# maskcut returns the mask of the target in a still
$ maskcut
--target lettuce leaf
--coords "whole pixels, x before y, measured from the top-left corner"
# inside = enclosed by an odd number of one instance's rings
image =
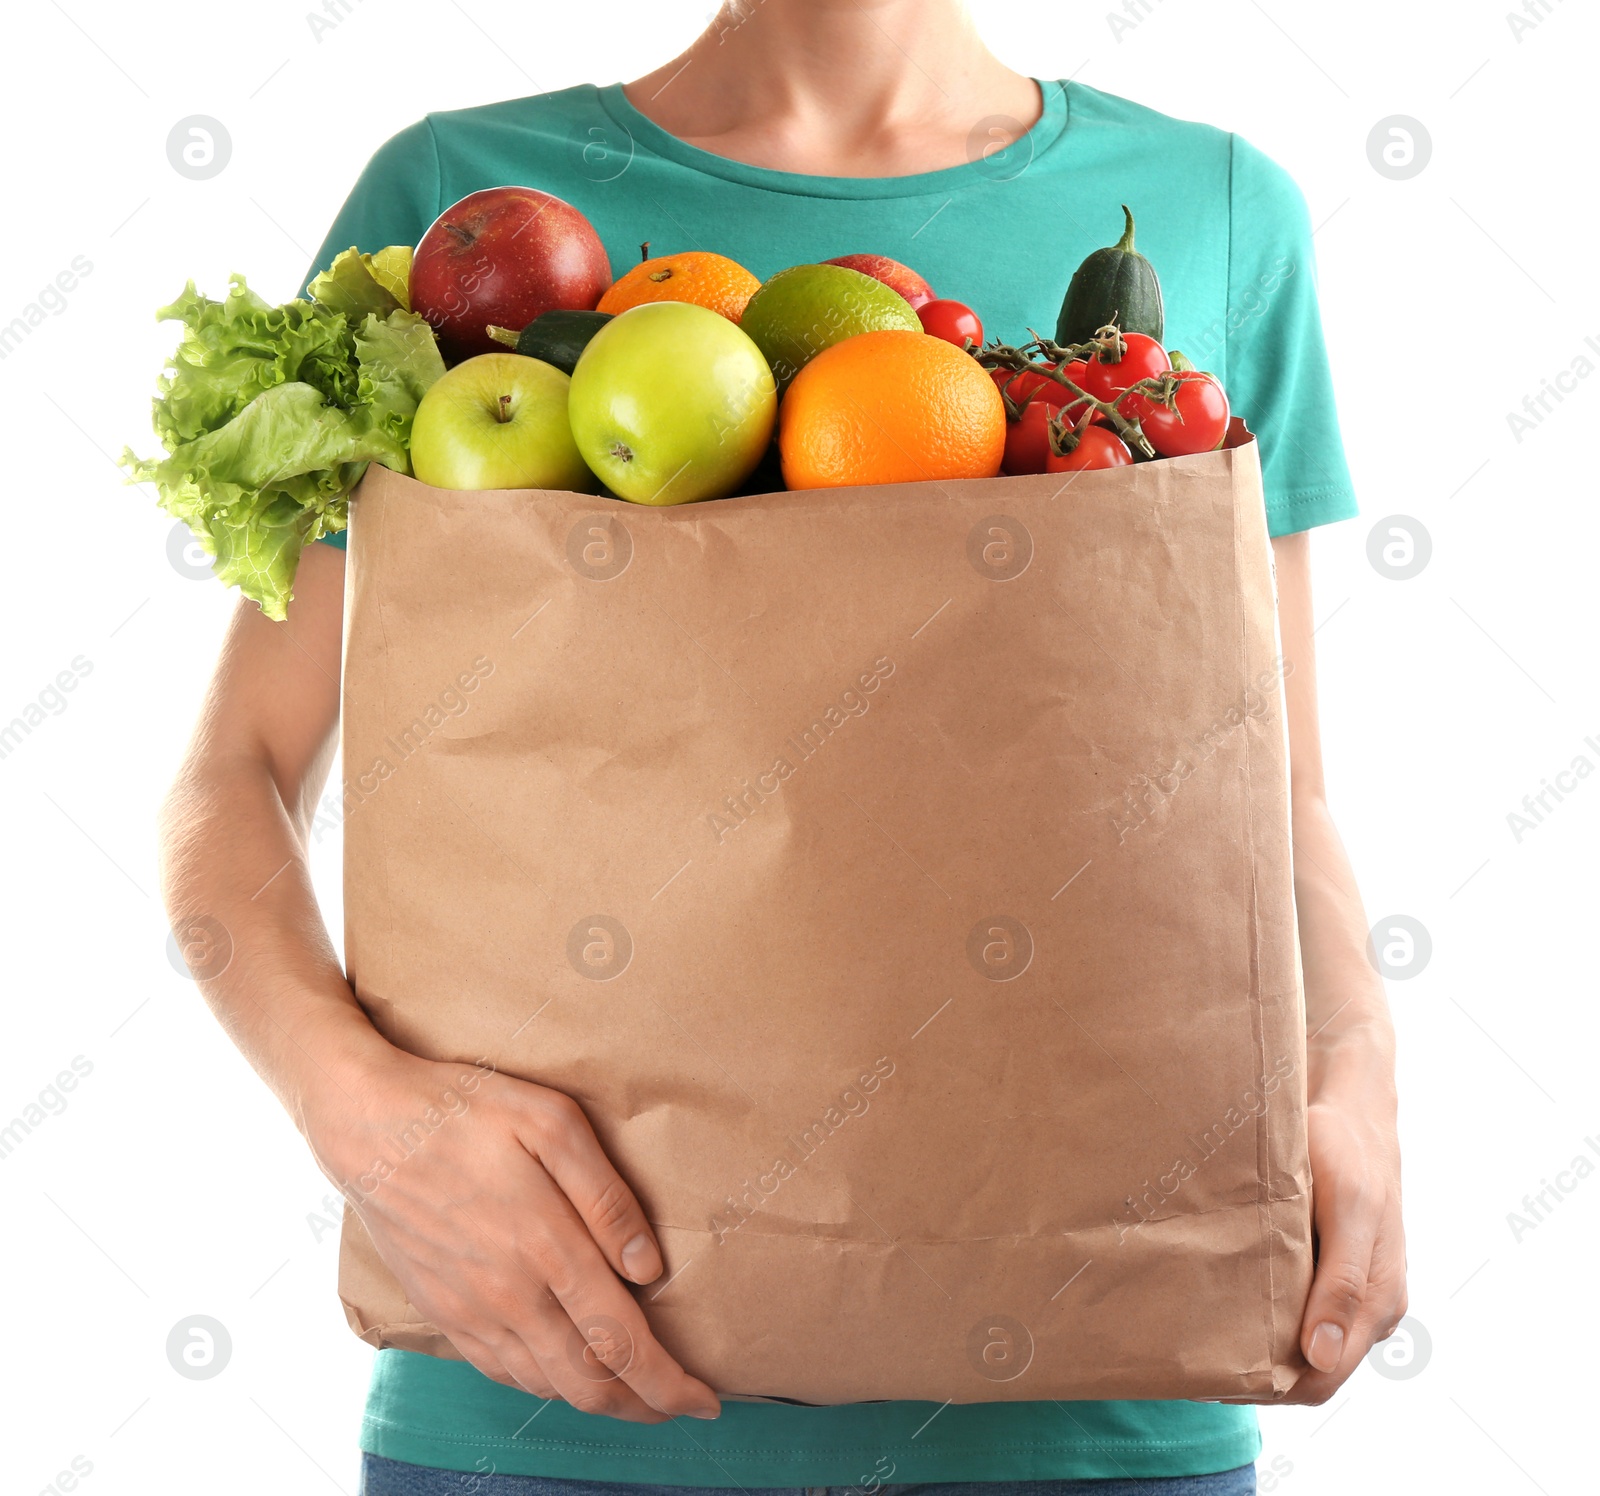
[[[183,323],[182,336],[159,383],[153,424],[167,455],[153,460],[122,454],[131,481],[154,483],[161,507],[186,523],[215,561],[215,573],[278,621],[285,617],[300,556],[306,544],[346,528],[348,495],[371,461],[408,473],[411,419],[424,392],[445,370],[428,323],[400,305],[392,287],[409,263],[409,250],[399,247],[368,257],[349,250],[311,284],[312,298],[271,307],[235,275],[220,302],[199,295],[192,284],[157,316]]]
[[[400,310],[381,321],[374,315],[368,315],[354,335],[358,370],[357,405],[373,414],[374,421],[389,430],[405,464],[396,469],[409,474],[408,445],[412,415],[425,392],[444,370],[433,329],[418,315]]]
[[[396,309],[409,310],[406,288],[410,270],[411,250],[406,246],[391,246],[374,255],[361,253],[354,248],[341,252],[329,267],[311,281],[307,292],[312,301],[328,310],[342,312],[355,323],[368,313],[384,316]]]

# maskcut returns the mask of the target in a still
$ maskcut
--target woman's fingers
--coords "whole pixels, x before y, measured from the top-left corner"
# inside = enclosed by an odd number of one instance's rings
[[[444,1267],[467,1300],[451,1321],[492,1325],[474,1330],[512,1375],[529,1387],[533,1376],[542,1376],[560,1397],[580,1410],[649,1423],[677,1416],[716,1417],[721,1408],[711,1388],[686,1374],[656,1341],[639,1307],[602,1252],[589,1225],[526,1142],[516,1147],[516,1162],[496,1170],[494,1192],[457,1205],[459,1221],[473,1239],[468,1252],[477,1269],[470,1275]],[[575,1106],[559,1105],[539,1108],[541,1144],[547,1153],[576,1152],[582,1145],[565,1138],[555,1147],[548,1141],[552,1127],[570,1127],[575,1117],[597,1153],[598,1148]]]
[[[484,1376],[499,1383],[547,1400],[553,1399],[558,1395],[538,1367],[537,1362],[520,1346],[520,1375],[513,1374],[499,1354],[479,1337],[458,1329],[450,1337],[452,1345],[462,1354],[463,1358]],[[510,1359],[519,1361],[514,1352]]]
[[[572,1275],[571,1252],[553,1247],[542,1214],[550,1204],[530,1187],[529,1178],[542,1181],[544,1193],[559,1200],[558,1209],[570,1219],[569,1231],[590,1259],[581,1267],[626,1297],[626,1292],[539,1166],[523,1156],[527,1176],[505,1175],[508,1187],[491,1208],[459,1209],[459,1240],[455,1260],[435,1261],[425,1279],[407,1290],[412,1302],[439,1326],[466,1358],[486,1375],[539,1396],[566,1401],[580,1410],[636,1422],[657,1423],[670,1416],[615,1376],[582,1367],[582,1339],[549,1286],[550,1277]]]
[[[514,1335],[520,1336],[526,1353],[535,1360],[559,1397],[581,1412],[645,1423],[659,1423],[685,1412],[685,1408],[666,1409],[621,1378],[617,1372],[585,1354],[590,1343],[559,1303],[547,1294],[541,1303],[520,1319]],[[591,1334],[601,1334],[601,1326],[591,1325]]]
[[[530,1087],[525,1103],[526,1125],[520,1130],[525,1145],[542,1164],[571,1203],[613,1269],[640,1286],[655,1281],[664,1270],[660,1250],[637,1199],[606,1156],[580,1106],[564,1094]]]
[[[1336,1229],[1334,1235],[1321,1237],[1321,1250],[1302,1326],[1301,1349],[1313,1369],[1330,1374],[1339,1372],[1352,1350],[1358,1358],[1366,1348],[1357,1346],[1355,1332],[1365,1301],[1373,1242],[1372,1233],[1359,1229],[1349,1230]]]
[[[618,1383],[631,1389],[648,1406],[670,1416],[717,1417],[721,1407],[711,1387],[686,1373],[656,1340],[636,1300],[609,1270],[586,1224],[552,1179],[535,1179],[531,1186],[536,1202],[531,1219],[538,1223],[520,1244],[520,1256],[530,1277],[547,1284],[553,1307],[562,1315],[560,1353],[553,1356],[547,1338],[538,1343],[542,1363],[563,1396],[569,1396],[562,1372],[569,1371],[578,1378],[580,1393]]]
[[[580,1108],[565,1097],[523,1081],[494,1074],[449,1125],[362,1195],[357,1207],[376,1247],[421,1315],[432,1321],[482,1374],[543,1397],[559,1397],[581,1410],[646,1423],[678,1416],[716,1417],[721,1405],[708,1385],[686,1374],[656,1339],[622,1276],[646,1283],[662,1273],[659,1251],[637,1200],[608,1161]],[[409,1058],[383,1074],[358,1128],[342,1116],[329,1137],[339,1160],[371,1158],[370,1136],[393,1137],[404,1118],[417,1115],[443,1067]]]
[[[1357,1367],[1375,1341],[1389,1334],[1405,1310],[1403,1242],[1399,1218],[1399,1198],[1371,1145],[1335,1115],[1314,1106],[1310,1120],[1318,1258],[1301,1328],[1300,1346],[1311,1369],[1302,1375],[1289,1396],[1293,1402],[1325,1401]]]

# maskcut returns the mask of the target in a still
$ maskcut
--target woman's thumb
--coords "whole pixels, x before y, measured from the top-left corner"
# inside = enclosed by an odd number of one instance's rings
[[[1301,1347],[1308,1362],[1319,1372],[1333,1372],[1339,1367],[1366,1294],[1372,1242],[1348,1237],[1323,1242],[1302,1326]]]

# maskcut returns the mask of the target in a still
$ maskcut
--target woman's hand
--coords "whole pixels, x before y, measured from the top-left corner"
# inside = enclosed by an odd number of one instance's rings
[[[665,1353],[618,1274],[641,1285],[661,1275],[661,1254],[635,1198],[607,1159],[577,1105],[553,1091],[464,1065],[430,1063],[387,1044],[359,1006],[320,918],[307,862],[312,820],[337,744],[344,581],[343,553],[315,544],[302,556],[287,621],[275,624],[248,601],[238,605],[193,743],[162,813],[163,889],[173,929],[200,917],[225,929],[234,955],[215,973],[197,974],[207,1002],[307,1136],[322,1168],[358,1208],[379,1252],[415,1305],[486,1376],[590,1411],[650,1423],[680,1414],[717,1417],[718,1399]]]
[[[307,1094],[300,1121],[320,1165],[355,1206],[380,1255],[417,1307],[483,1375],[542,1397],[562,1399],[582,1411],[653,1424],[681,1414],[713,1419],[721,1408],[710,1387],[685,1373],[660,1345],[620,1277],[644,1285],[662,1273],[661,1253],[638,1202],[606,1157],[579,1106],[561,1093],[465,1064],[425,1062],[372,1035],[357,1042],[358,1058],[328,1071],[328,1083]]]
[[[1302,1350],[1311,1366],[1289,1393],[1289,1401],[1318,1404],[1333,1396],[1375,1342],[1390,1335],[1407,1308],[1394,1073],[1394,1036],[1380,979],[1367,954],[1368,923],[1349,861],[1327,808],[1318,719],[1309,539],[1303,532],[1273,540],[1289,736],[1295,895],[1299,922],[1307,1022],[1308,1125],[1318,1262],[1300,1336]]]
[[[1369,1082],[1346,1076],[1325,1084],[1308,1107],[1309,1143],[1318,1252],[1314,1279],[1301,1329],[1301,1348],[1312,1367],[1298,1379],[1287,1400],[1298,1403],[1321,1403],[1333,1396],[1375,1343],[1388,1337],[1407,1311],[1406,1271],[1392,1084],[1379,1069]]]

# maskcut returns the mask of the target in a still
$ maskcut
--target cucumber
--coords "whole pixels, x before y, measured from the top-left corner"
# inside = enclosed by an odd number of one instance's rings
[[[1125,230],[1117,245],[1094,251],[1083,261],[1071,279],[1058,318],[1055,341],[1064,345],[1085,342],[1114,318],[1122,332],[1139,332],[1160,341],[1164,330],[1164,308],[1159,281],[1152,263],[1134,248],[1134,218],[1125,204]]]
[[[487,329],[488,335],[496,341],[513,348],[517,353],[542,360],[570,375],[579,357],[595,334],[611,319],[612,314],[595,311],[556,308],[542,313],[519,333],[493,326]]]

